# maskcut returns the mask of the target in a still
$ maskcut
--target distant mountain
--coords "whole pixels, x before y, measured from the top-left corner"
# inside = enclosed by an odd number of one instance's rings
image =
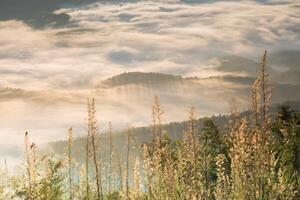
[[[291,70],[295,70],[299,72],[300,62],[300,50],[282,50],[284,51],[279,51],[271,53],[269,57],[270,63],[272,65],[290,69]]]
[[[114,76],[103,81],[101,83],[99,86],[110,87],[114,87],[131,84],[150,85],[154,86],[158,86],[162,84],[170,84],[179,83],[183,81],[185,79],[180,76],[176,76],[168,74],[149,72],[151,73],[137,72],[126,72],[128,73],[124,73]]]
[[[209,108],[209,105],[203,102],[207,102],[215,107],[219,104],[218,98],[222,97],[224,102],[227,102],[234,97],[238,97],[245,103],[249,102],[249,97],[251,86],[256,77],[250,75],[246,76],[236,75],[213,76],[205,78],[195,77],[186,77],[175,75],[150,72],[151,73],[139,72],[129,72],[110,77],[100,82],[95,89],[92,94],[95,98],[99,97],[101,104],[122,99],[125,103],[128,99],[140,102],[146,104],[149,100],[151,101],[154,95],[160,96],[164,102],[179,105],[195,105],[203,110]],[[13,99],[21,99],[29,101],[49,103],[61,102],[84,103],[87,95],[90,95],[88,90],[76,91],[50,90],[45,91],[33,90],[28,90],[16,88],[0,87],[0,101],[5,101]],[[284,83],[272,81],[271,85],[274,87],[272,99],[273,103],[280,103],[286,101],[300,101],[300,84]],[[221,108],[209,114],[219,113]]]
[[[164,85],[173,84],[191,84],[196,81],[207,80],[219,80],[238,83],[247,84],[252,84],[256,78],[248,76],[235,76],[231,75],[219,76],[212,76],[207,78],[191,77],[184,77],[177,75],[166,74],[160,73],[151,72],[147,73],[143,72],[127,72],[112,77],[105,80],[100,83],[97,87],[115,87],[133,84],[157,87]]]
[[[268,57],[267,61],[268,67],[268,72],[270,75],[270,79],[274,82],[286,84],[300,84],[299,79],[300,81],[300,68],[299,70],[300,62],[300,50],[287,50],[285,51],[271,52]],[[216,69],[225,73],[230,73],[236,76],[241,76],[257,77],[258,69],[260,65],[260,61],[255,61],[245,58],[239,56],[235,56],[231,55],[232,56],[226,56],[218,59],[219,63]]]
[[[259,63],[253,61],[249,59],[237,56],[230,55],[232,56],[226,56],[222,58],[219,59],[220,63],[216,70],[219,70],[225,72],[239,73],[243,73],[248,75],[249,76],[256,76],[258,71]]]
[[[0,102],[5,101],[14,100],[18,99],[19,100],[24,100],[33,102],[37,103],[48,104],[54,104],[60,102],[77,103],[86,102],[82,98],[86,97],[80,92],[72,91],[64,92],[66,91],[52,90],[30,90],[18,88],[6,87],[0,87]]]
[[[221,108],[215,109],[220,102],[218,100],[221,96],[224,102],[229,102],[233,97],[238,97],[244,106],[248,105],[251,87],[255,79],[257,69],[259,64],[246,59],[231,56],[231,57],[224,58],[224,63],[219,67],[234,72],[240,68],[244,73],[244,75],[231,73],[231,75],[213,76],[204,78],[196,77],[185,77],[167,74],[156,73],[130,72],[120,74],[102,81],[97,87],[99,89],[116,89],[119,94],[145,99],[146,98],[151,98],[155,95],[159,96],[166,102],[172,102],[178,105],[195,105],[205,112],[208,107],[208,103],[215,106],[212,106],[217,114]],[[271,82],[273,88],[272,103],[281,103],[287,101],[300,101],[300,84],[293,84],[286,82],[282,82],[272,79]],[[270,69],[270,74],[274,75],[275,72]],[[209,102],[205,105],[201,102]]]

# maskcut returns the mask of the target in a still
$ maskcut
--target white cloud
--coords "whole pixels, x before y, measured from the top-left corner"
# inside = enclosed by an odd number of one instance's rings
[[[250,1],[232,2],[222,2],[195,4],[186,4],[179,1],[141,1],[133,3],[97,3],[81,7],[56,11],[56,13],[66,13],[71,16],[71,25],[64,28],[36,30],[19,21],[12,21],[0,22],[0,72],[8,67],[31,72],[23,74],[17,73],[2,75],[1,84],[18,87],[35,88],[70,88],[90,87],[101,78],[126,71],[159,71],[185,75],[192,74],[201,76],[208,73],[203,69],[212,58],[230,54],[242,55],[248,57],[257,58],[265,48],[273,51],[283,49],[300,49],[300,36],[299,32],[300,22],[300,13],[294,3],[268,5]],[[87,79],[78,82],[78,76]]]
[[[156,70],[166,63],[166,59],[170,62],[175,63],[174,73],[178,70],[178,65],[185,69],[180,71],[189,73],[193,73],[196,68],[202,63],[202,65],[215,56],[221,56],[227,54],[233,54],[256,58],[265,48],[273,51],[287,48],[294,49],[300,48],[300,34],[296,27],[300,25],[300,15],[293,3],[289,4],[283,4],[267,5],[254,2],[245,1],[241,2],[219,2],[208,4],[184,4],[177,1],[171,1],[167,2],[159,1],[143,1],[136,3],[114,4],[105,4],[97,3],[85,7],[63,10],[70,15],[72,22],[82,28],[106,32],[102,37],[115,49],[129,48],[138,53],[130,54],[119,51],[120,60],[116,61],[119,65],[124,61],[123,65],[125,69],[133,70],[142,68],[146,71]],[[103,49],[110,54],[110,49],[103,45]],[[147,67],[151,61],[152,68]],[[114,64],[115,60],[111,60],[110,64]],[[125,55],[128,59],[122,59]]]

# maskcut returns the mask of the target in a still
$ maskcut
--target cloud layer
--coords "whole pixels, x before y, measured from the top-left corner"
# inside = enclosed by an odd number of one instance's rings
[[[56,15],[63,13],[70,16],[70,24],[62,28],[35,29],[20,21],[0,21],[0,73],[2,77],[0,84],[6,86],[44,89],[45,88],[89,88],[103,78],[126,71],[152,71],[186,75],[208,76],[221,73],[215,69],[214,60],[227,55],[235,55],[247,57],[256,61],[265,48],[271,51],[290,50],[296,50],[300,48],[300,11],[296,3],[277,4],[273,5],[250,1],[218,2],[211,3],[191,4],[173,0],[171,1],[145,1],[121,3],[95,3],[74,8],[55,10]]]
[[[23,10],[25,4],[21,3],[15,8],[10,0],[0,4],[0,112],[8,114],[0,116],[0,152],[7,152],[6,156],[13,157],[20,153],[24,131],[29,130],[37,141],[44,142],[52,139],[61,139],[65,137],[65,130],[72,125],[77,135],[83,135],[85,128],[85,104],[87,96],[96,96],[101,130],[105,129],[108,120],[112,120],[116,127],[121,128],[127,123],[135,125],[143,125],[150,122],[150,110],[153,94],[160,94],[166,112],[165,121],[180,120],[185,119],[186,106],[193,104],[199,107],[201,115],[209,115],[229,111],[225,108],[230,97],[240,95],[242,102],[246,105],[249,87],[245,85],[255,75],[260,56],[265,49],[269,49],[272,78],[277,81],[276,86],[286,93],[278,93],[274,96],[299,99],[295,91],[299,90],[300,26],[300,5],[297,0],[225,1],[181,0],[126,1],[104,1],[88,0],[89,3],[73,4],[69,0],[50,2],[44,5],[36,4],[38,0],[30,0],[33,10]],[[127,71],[158,72],[187,76],[196,76],[204,78],[187,85],[160,91],[143,86],[131,85],[102,89],[94,89],[105,78]],[[11,15],[18,8],[24,12],[15,16]],[[224,78],[207,78],[212,76],[227,76]],[[15,148],[7,144],[15,144]]]

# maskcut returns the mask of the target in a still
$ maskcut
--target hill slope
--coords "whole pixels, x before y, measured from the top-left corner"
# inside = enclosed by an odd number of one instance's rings
[[[151,131],[151,127],[150,126],[146,127],[141,127],[133,128],[129,131],[131,139],[131,147],[132,152],[137,154],[139,153],[135,150],[143,143],[151,141],[152,137]],[[181,122],[173,122],[163,125],[163,132],[168,135],[169,138],[175,141],[184,138],[184,134],[187,127],[187,121]],[[202,129],[204,121],[208,120],[212,120],[218,127],[221,134],[226,134],[227,126],[231,117],[227,115],[220,115],[216,116],[201,118],[196,121],[196,127],[198,131]],[[125,151],[127,143],[127,134],[128,130],[122,130],[113,132],[112,136],[113,144],[114,151],[118,152],[118,153],[121,158],[125,158]],[[86,138],[77,138],[74,142],[74,154],[83,160],[85,156],[85,146]],[[109,147],[109,135],[106,131],[99,136],[98,141],[101,151],[104,157],[108,157]],[[64,149],[66,145],[66,141],[58,141],[56,142],[49,143],[48,148],[56,154],[59,155],[64,155]],[[286,102],[285,105],[289,105],[293,110],[300,111],[300,102]],[[278,110],[278,105],[275,105],[270,108],[270,113],[276,113]],[[252,112],[246,111],[242,113],[241,112],[241,116],[250,116]]]

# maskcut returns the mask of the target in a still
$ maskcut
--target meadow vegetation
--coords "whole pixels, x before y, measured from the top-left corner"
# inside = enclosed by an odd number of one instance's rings
[[[201,128],[196,124],[197,116],[197,111],[195,107],[190,107],[183,139],[179,140],[171,140],[163,125],[163,118],[164,112],[157,96],[155,97],[152,109],[151,140],[138,146],[136,142],[130,126],[123,133],[126,137],[125,158],[120,158],[120,153],[115,148],[112,134],[112,123],[109,123],[109,149],[108,156],[103,156],[98,135],[95,99],[88,99],[88,110],[87,133],[84,146],[85,161],[77,159],[74,150],[74,141],[72,127],[67,132],[67,139],[64,157],[45,155],[38,153],[36,145],[30,141],[30,134],[26,132],[24,138],[24,163],[23,174],[9,174],[6,165],[0,170],[0,199],[53,200],[67,199],[94,200],[116,199],[149,200],[185,200],[300,200],[300,113],[292,110],[287,106],[282,105],[277,113],[270,113],[270,103],[272,88],[269,81],[267,69],[267,52],[265,52],[262,59],[257,78],[253,84],[249,102],[250,117],[240,115],[237,104],[232,100],[230,121],[226,126],[226,131],[222,133],[213,120],[207,119]]]

